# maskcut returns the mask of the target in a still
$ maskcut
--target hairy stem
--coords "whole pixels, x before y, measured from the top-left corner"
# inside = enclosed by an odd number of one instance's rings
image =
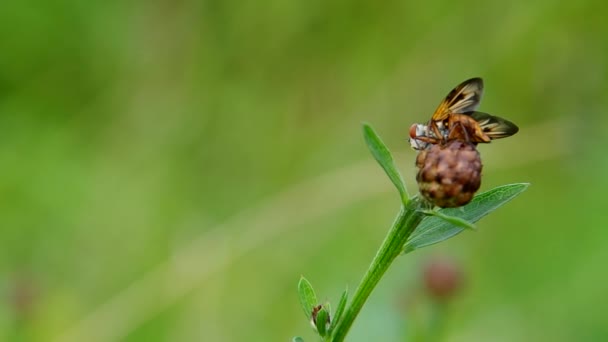
[[[405,243],[408,238],[425,216],[425,214],[408,206],[409,208],[402,206],[400,211],[392,226],[357,289],[350,305],[346,310],[341,321],[338,325],[333,335],[333,342],[339,342],[343,341],[365,302],[384,274],[397,256],[399,256]],[[415,206],[419,206],[418,202]]]

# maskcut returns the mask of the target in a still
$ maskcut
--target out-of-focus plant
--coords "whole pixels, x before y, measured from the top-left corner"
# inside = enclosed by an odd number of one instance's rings
[[[401,206],[398,214],[354,294],[351,300],[348,304],[348,291],[344,291],[334,312],[332,312],[330,303],[319,303],[314,290],[309,281],[302,277],[298,284],[298,289],[301,305],[308,320],[323,341],[339,342],[344,340],[355,319],[373,290],[394,260],[400,255],[407,254],[419,249],[448,239],[467,229],[475,229],[474,223],[520,194],[528,187],[527,182],[500,186],[475,196],[471,202],[461,207],[435,209],[425,200],[418,196],[410,196],[390,152],[371,126],[363,124],[364,137],[368,147],[376,160],[384,170],[399,193]],[[293,341],[303,342],[302,337],[294,337]]]

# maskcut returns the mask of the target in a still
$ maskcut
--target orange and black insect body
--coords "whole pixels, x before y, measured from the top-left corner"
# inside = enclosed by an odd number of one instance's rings
[[[418,169],[417,177],[420,193],[423,197],[433,204],[440,207],[457,207],[467,204],[471,200],[481,184],[482,161],[476,147],[477,143],[488,143],[492,140],[509,136],[515,134],[518,130],[516,125],[504,119],[484,113],[475,111],[480,101],[483,90],[483,81],[479,78],[474,78],[464,82],[451,91],[437,109],[427,125],[415,124],[410,128],[410,143],[413,148],[420,151],[416,159],[416,165]]]
[[[410,127],[409,138],[411,147],[416,150],[422,150],[449,138],[448,134],[452,134],[452,138],[458,138],[467,140],[475,144],[480,143],[488,143],[492,140],[508,137],[518,132],[518,127],[513,123],[500,117],[476,111],[483,93],[483,82],[481,78],[472,78],[462,83],[452,90],[440,104],[427,124],[414,124]],[[452,132],[452,128],[460,122],[462,128]]]

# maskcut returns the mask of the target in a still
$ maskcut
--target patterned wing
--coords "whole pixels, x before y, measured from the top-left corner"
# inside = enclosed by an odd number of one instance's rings
[[[480,78],[472,78],[465,81],[452,90],[440,104],[434,113],[431,120],[435,122],[444,121],[448,119],[450,114],[460,114],[474,111],[479,105],[483,92],[483,80]]]
[[[485,113],[481,112],[473,112],[469,113],[464,113],[471,116],[474,120],[478,122],[481,127],[483,132],[492,139],[496,139],[508,137],[517,133],[519,129],[517,125],[503,118]]]

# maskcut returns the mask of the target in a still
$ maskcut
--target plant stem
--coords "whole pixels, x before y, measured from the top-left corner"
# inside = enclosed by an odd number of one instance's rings
[[[342,342],[370,294],[396,257],[400,255],[403,247],[408,238],[425,216],[425,214],[411,207],[420,205],[415,200],[409,203],[408,208],[402,205],[401,209],[392,226],[357,289],[354,295],[352,302],[345,312],[333,335],[333,342]]]

